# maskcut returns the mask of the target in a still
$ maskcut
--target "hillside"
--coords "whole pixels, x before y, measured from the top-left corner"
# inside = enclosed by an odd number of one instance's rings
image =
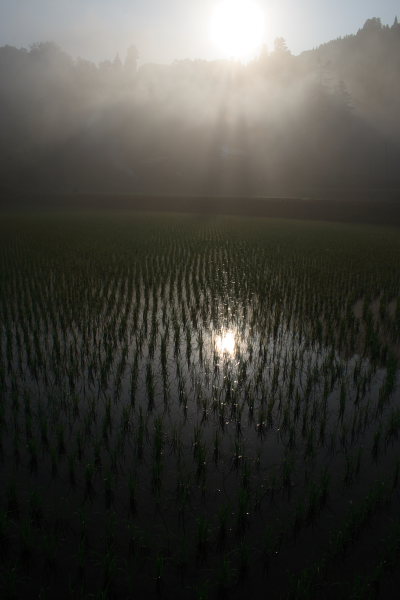
[[[400,122],[397,105],[400,94],[400,27],[396,20],[392,27],[382,26],[380,19],[370,19],[357,33],[296,56],[291,54],[282,38],[277,39],[273,52],[263,51],[259,58],[247,65],[223,61],[178,61],[168,66],[145,64],[138,68],[136,48],[130,48],[124,63],[118,58],[97,65],[82,59],[74,60],[53,43],[40,43],[27,50],[8,46],[0,48],[0,178],[3,195],[14,193],[98,193],[221,195],[288,195],[323,196],[334,191],[345,198],[349,190],[384,189],[395,195],[400,187]]]

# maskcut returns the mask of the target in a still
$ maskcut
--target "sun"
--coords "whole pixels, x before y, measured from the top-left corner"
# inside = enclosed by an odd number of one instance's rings
[[[216,45],[226,58],[230,58],[238,60],[248,60],[255,56],[255,55],[262,45],[265,31],[265,16],[260,6],[251,0],[221,0],[215,7],[210,20],[210,37],[213,43]]]

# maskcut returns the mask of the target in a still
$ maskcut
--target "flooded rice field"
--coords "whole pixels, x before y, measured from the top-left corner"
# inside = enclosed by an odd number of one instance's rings
[[[0,224],[0,579],[1,598],[243,598],[245,594],[274,598],[395,598],[400,578],[396,569],[400,552],[399,490],[400,376],[400,238],[398,230],[366,226],[232,218],[197,219],[192,216],[119,214],[5,217]]]

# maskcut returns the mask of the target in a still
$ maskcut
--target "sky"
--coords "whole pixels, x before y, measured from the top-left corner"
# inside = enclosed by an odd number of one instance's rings
[[[208,59],[221,58],[221,51],[210,39],[210,21],[215,5],[220,0],[0,0],[0,46],[7,44],[27,48],[33,43],[43,41],[53,41],[74,57],[79,56],[97,62],[115,57],[117,52],[123,60],[128,47],[133,44],[138,47],[141,63],[155,62],[166,63],[186,58],[195,59]],[[264,42],[272,49],[275,37],[284,37],[290,50],[296,54],[325,42],[357,31],[369,17],[381,17],[384,24],[392,24],[396,14],[400,17],[400,0],[257,0],[265,15],[265,29]]]

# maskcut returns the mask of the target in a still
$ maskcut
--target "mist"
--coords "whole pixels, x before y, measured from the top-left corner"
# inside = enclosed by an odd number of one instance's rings
[[[263,48],[255,59],[246,64],[224,60],[180,60],[167,65],[139,63],[139,50],[132,45],[123,57],[116,57],[98,64],[81,58],[75,60],[52,42],[37,43],[28,49],[5,46],[0,49],[0,159],[1,191],[72,194],[100,193],[233,196],[312,195],[323,190],[395,189],[400,183],[400,122],[398,116],[398,98],[400,94],[400,25],[384,26],[378,18],[368,20],[357,33],[294,56],[282,38],[277,39],[273,48]]]
[[[0,46],[0,599],[237,600],[266,597],[270,600],[398,599],[400,586],[399,453],[400,421],[400,24],[385,25],[375,16],[362,24],[374,0],[335,3],[262,0],[120,0],[114,3],[103,0],[21,0],[5,3],[0,39],[21,42],[39,31],[39,42],[27,47]],[[270,32],[299,30],[298,43],[353,29],[356,13],[360,19],[360,30],[296,55],[296,40],[280,37],[262,47]],[[288,16],[281,29],[276,24],[277,14]],[[115,54],[131,37],[134,44]],[[386,0],[382,18],[395,0]],[[203,43],[202,59],[192,59]],[[49,29],[57,42],[46,41]],[[151,42],[146,48],[146,22]],[[175,53],[187,59],[169,60]]]

